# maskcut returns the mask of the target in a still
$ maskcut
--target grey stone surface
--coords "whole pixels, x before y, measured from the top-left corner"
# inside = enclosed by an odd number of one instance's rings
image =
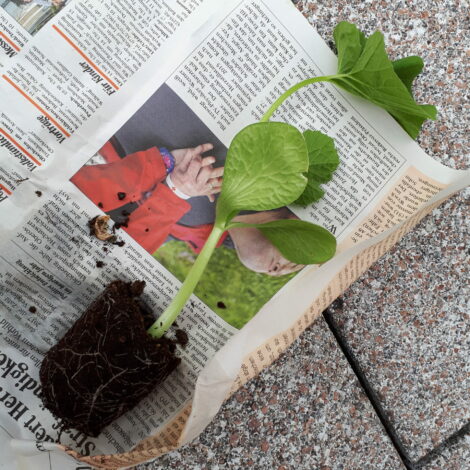
[[[323,319],[321,317],[276,363],[236,393],[223,407],[213,422],[196,441],[139,469],[154,470],[172,469],[185,470],[221,470],[250,468],[256,470],[289,470],[293,469],[320,470],[405,470],[371,405]]]
[[[470,419],[470,355],[469,266],[468,242],[470,234],[469,224],[463,224],[469,208],[463,194],[459,194],[437,209],[353,285],[343,297],[344,307],[334,309],[334,318],[371,385],[377,392],[391,422],[412,459],[417,460],[467,423]]]
[[[455,197],[433,213],[354,285],[345,295],[345,306],[336,316],[367,377],[376,388],[387,413],[411,457],[417,460],[455,431],[469,418],[468,375],[469,371],[468,306],[462,290],[468,289],[468,192]],[[193,443],[140,469],[238,469],[250,466],[256,469],[355,470],[404,468],[330,334],[321,319],[275,364],[231,398],[205,432]],[[439,110],[439,120],[426,124],[418,140],[427,153],[448,166],[461,169],[468,167],[470,94],[468,86],[470,51],[470,28],[469,3],[465,0],[378,1],[303,0],[294,2],[327,42],[331,42],[333,28],[341,20],[355,21],[367,34],[379,29],[384,32],[393,58],[416,54],[422,56],[426,65],[414,88],[419,101],[435,104]],[[464,470],[470,467],[468,436],[441,449],[424,463],[423,470]]]
[[[461,436],[457,439],[453,440],[441,450],[431,455],[423,461],[418,470],[466,470],[469,468],[470,456],[470,435],[466,434]]]

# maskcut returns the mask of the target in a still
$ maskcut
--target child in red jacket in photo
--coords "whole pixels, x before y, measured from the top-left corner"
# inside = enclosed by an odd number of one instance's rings
[[[213,148],[212,144],[203,144],[194,148],[178,149],[171,152],[164,148],[155,147],[120,158],[110,141],[98,152],[108,163],[83,166],[71,180],[85,195],[106,212],[122,207],[129,203],[137,203],[139,207],[130,213],[128,220],[123,229],[145,249],[152,254],[165,242],[169,235],[187,242],[196,252],[200,251],[212,228],[212,224],[206,224],[193,227],[179,225],[177,221],[192,208],[187,201],[190,197],[206,196],[214,203],[216,193],[220,192],[224,167],[214,168],[215,158],[211,156],[201,156]]]

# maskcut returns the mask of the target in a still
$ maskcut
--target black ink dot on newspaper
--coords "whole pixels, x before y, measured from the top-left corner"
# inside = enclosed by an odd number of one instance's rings
[[[104,262],[102,261],[96,261],[96,267],[98,268],[102,268],[104,266]]]
[[[35,194],[39,197],[43,196],[42,195],[42,192],[38,190],[34,192],[36,193]]]
[[[117,195],[118,199],[121,200],[125,199],[126,197],[126,193],[124,192],[118,192]]]
[[[34,314],[34,313],[38,312],[37,311],[36,307],[32,306],[29,307],[29,312]]]
[[[224,302],[220,301],[218,302],[217,303],[217,307],[222,309],[226,309],[227,308]]]

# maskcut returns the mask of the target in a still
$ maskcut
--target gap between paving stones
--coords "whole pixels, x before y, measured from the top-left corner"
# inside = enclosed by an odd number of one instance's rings
[[[400,458],[407,470],[425,470],[425,466],[432,462],[441,452],[451,446],[455,445],[467,435],[470,435],[470,422],[444,440],[437,446],[427,453],[417,461],[413,462],[409,456],[392,423],[388,418],[386,413],[376,392],[369,382],[364,372],[344,337],[335,321],[333,313],[327,308],[323,313],[323,317],[353,371],[384,428]],[[340,309],[343,301],[340,296],[334,303],[339,304]]]

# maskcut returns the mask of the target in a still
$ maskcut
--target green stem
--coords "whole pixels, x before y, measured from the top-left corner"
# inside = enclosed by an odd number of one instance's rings
[[[199,281],[218,242],[225,229],[226,225],[232,217],[228,217],[228,221],[220,221],[217,215],[213,229],[202,250],[189,272],[179,291],[173,299],[170,304],[154,324],[148,329],[148,333],[155,338],[161,338],[173,323],[184,307]],[[327,76],[314,77],[303,81],[295,85],[282,94],[273,104],[263,116],[260,122],[267,122],[276,110],[287,98],[300,89],[314,83],[324,81],[330,81],[337,78],[341,78],[345,75],[333,75]],[[221,201],[219,198],[218,205],[218,213],[224,213],[220,208]]]
[[[216,223],[213,228],[211,233],[181,287],[179,291],[173,299],[170,304],[163,313],[152,326],[148,329],[148,333],[155,338],[161,338],[170,327],[184,307],[199,281],[216,246],[220,238],[224,231],[223,227]]]
[[[326,81],[330,81],[333,79],[340,78],[346,76],[343,74],[337,74],[339,75],[322,76],[310,78],[300,82],[295,85],[286,91],[277,99],[263,116],[259,122],[267,122],[280,105],[289,97],[294,93],[300,89],[311,84],[318,82]]]

